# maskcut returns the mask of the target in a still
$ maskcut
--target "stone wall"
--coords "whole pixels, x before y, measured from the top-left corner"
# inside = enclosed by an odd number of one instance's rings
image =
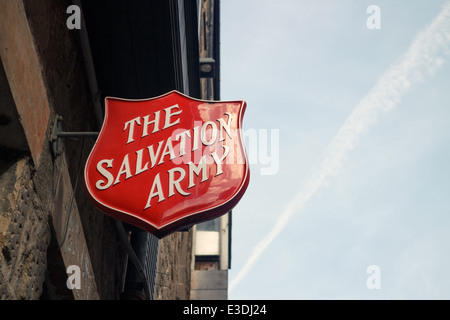
[[[192,254],[192,230],[184,232],[177,232],[166,237],[160,240],[159,245],[159,254],[156,278],[155,295],[155,299],[160,300],[186,300],[190,299],[190,282]]]
[[[46,253],[50,238],[48,223],[48,213],[43,210],[40,200],[35,191],[34,185],[31,179],[32,169],[29,158],[23,158],[16,160],[1,162],[0,190],[3,195],[0,199],[0,299],[38,299],[41,294],[47,266],[47,258]]]

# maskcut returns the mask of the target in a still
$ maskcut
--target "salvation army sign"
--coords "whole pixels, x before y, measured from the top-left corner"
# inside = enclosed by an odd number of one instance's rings
[[[105,98],[105,119],[97,140],[88,158],[85,168],[85,181],[88,192],[96,206],[105,213],[146,230],[161,238],[173,232],[220,216],[231,210],[242,197],[249,183],[249,168],[241,131],[242,121],[246,106],[245,101],[206,101],[194,99],[175,91],[173,91],[159,97],[141,100],[131,100],[109,97]]]

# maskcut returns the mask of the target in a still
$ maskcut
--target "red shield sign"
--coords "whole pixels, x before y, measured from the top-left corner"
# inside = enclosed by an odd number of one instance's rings
[[[97,140],[90,154],[85,167],[85,180],[88,192],[97,206],[105,213],[146,230],[161,238],[173,232],[220,216],[231,210],[238,202],[243,195],[249,183],[249,169],[241,131],[242,121],[246,105],[244,101],[213,102],[194,99],[175,91],[155,98],[142,100],[130,100],[106,97],[105,102],[105,119]]]

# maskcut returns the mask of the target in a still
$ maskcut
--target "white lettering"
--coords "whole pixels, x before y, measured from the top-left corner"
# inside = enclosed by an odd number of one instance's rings
[[[190,307],[184,307],[183,314],[186,315],[210,315],[211,318],[214,318],[217,311],[218,307],[199,307],[193,306],[191,303]]]
[[[175,187],[178,192],[179,193],[185,196],[191,195],[190,194],[190,193],[183,191],[180,185],[180,183],[184,178],[186,174],[185,170],[181,168],[177,167],[173,168],[168,171],[169,175],[169,192],[168,196],[170,197],[174,195],[175,195],[174,188]],[[176,181],[174,178],[175,172],[179,172],[180,174],[179,178]]]
[[[200,129],[200,126],[195,126],[193,129],[194,134],[193,135],[193,146],[192,151],[198,150],[199,148]]]
[[[147,202],[146,206],[143,208],[145,209],[149,208],[151,206],[150,203],[152,198],[156,196],[158,196],[158,203],[164,200],[165,200],[162,189],[160,177],[160,173],[158,173],[155,177],[153,182],[149,196]]]
[[[206,160],[206,156],[203,156],[200,160],[200,162],[197,167],[192,161],[188,163],[189,169],[189,184],[188,189],[193,187],[195,186],[194,179],[194,173],[198,176],[200,175],[200,171],[202,173],[202,177],[201,182],[208,180],[207,174],[206,173],[207,165]]]
[[[231,130],[230,126],[231,126],[232,117],[230,113],[226,113],[224,114],[228,115],[228,123],[225,122],[223,118],[221,118],[217,119],[220,125],[219,132],[220,130],[220,136],[219,141],[223,141],[225,139],[223,135],[223,130],[221,129],[225,129],[226,132],[231,139],[232,137],[230,132]]]
[[[219,175],[223,173],[222,165],[222,161],[226,158],[229,152],[229,147],[224,145],[223,148],[226,150],[220,159],[218,155],[217,156],[217,151],[216,151],[210,154],[213,158],[217,168],[216,170],[216,174],[215,176]]]
[[[185,155],[186,153],[185,144],[186,146],[186,136],[190,138],[191,138],[190,132],[191,131],[187,130],[180,133],[175,136],[175,141],[176,141],[180,140],[179,149],[179,156]]]
[[[148,170],[148,166],[149,162],[146,162],[145,166],[143,168],[142,165],[142,161],[143,153],[144,149],[139,149],[141,150],[136,151],[137,156],[136,163],[136,168],[135,175],[137,175],[147,170]]]
[[[159,156],[161,149],[162,145],[164,142],[164,140],[163,140],[158,143],[158,146],[156,154],[155,154],[153,149],[153,145],[147,147],[147,149],[148,149],[151,162],[151,168],[153,168],[156,163],[157,157]]]
[[[128,137],[127,144],[134,141],[133,135],[134,133],[134,124],[136,123],[139,125],[141,125],[140,117],[137,117],[129,121],[125,122],[124,131],[128,128],[126,127],[130,127]]]
[[[170,137],[166,139],[145,147],[139,142],[140,149],[126,154],[122,160],[104,159],[98,162],[97,170],[101,176],[96,183],[96,189],[104,190],[121,182],[148,171],[158,165],[170,160],[175,165],[181,165],[167,169],[166,173],[156,171],[155,173],[149,174],[149,180],[153,179],[144,210],[151,207],[151,203],[155,203],[153,198],[158,197],[158,203],[177,194],[184,196],[191,196],[190,189],[208,180],[213,176],[223,175],[225,159],[235,161],[234,144],[228,139],[233,139],[235,133],[232,127],[232,115],[224,112],[224,117],[213,121],[195,121],[192,128],[187,130],[180,128],[172,132]],[[126,144],[134,142],[140,133],[143,138],[159,131],[161,122],[161,114],[159,110],[143,117],[136,117],[124,123],[123,131],[126,135]],[[164,129],[180,124],[181,120],[178,116],[183,112],[177,104],[176,104],[165,109]],[[215,164],[216,172],[209,170]],[[168,174],[162,181],[161,174]],[[138,126],[142,128],[142,132],[137,132]],[[173,139],[178,143],[174,148]],[[117,162],[113,169],[113,161]]]
[[[148,126],[151,124],[155,125],[154,126],[152,133],[155,133],[159,131],[159,123],[160,111],[158,111],[154,113],[155,117],[153,120],[149,121],[149,116],[151,115],[147,115],[142,118],[144,119],[143,126],[143,132],[142,137],[148,136]]]
[[[112,184],[114,180],[114,178],[112,174],[107,170],[103,167],[103,164],[107,164],[106,168],[112,168],[113,159],[106,159],[99,161],[97,165],[97,169],[101,175],[107,179],[106,183],[105,180],[98,180],[96,183],[96,188],[100,190],[104,190],[109,188]]]
[[[128,157],[128,153],[124,158],[115,181],[114,184],[114,185],[120,182],[120,176],[125,173],[126,175],[126,179],[132,177],[129,161]]]
[[[170,118],[173,116],[181,114],[182,112],[181,110],[176,112],[171,113],[171,110],[174,109],[179,109],[179,108],[178,104],[177,104],[170,107],[164,109],[165,113],[165,124],[163,128],[164,129],[165,129],[172,126],[177,124],[180,123],[180,119],[179,118],[177,119],[172,123],[170,122]]]
[[[166,144],[164,148],[163,153],[161,156],[160,160],[158,164],[162,164],[164,162],[164,158],[166,155],[170,155],[170,160],[171,160],[176,157],[174,152],[173,147],[171,140],[171,138],[169,137],[166,142]]]
[[[208,121],[203,124],[201,132],[201,140],[204,145],[208,146],[213,145],[217,138],[217,126],[215,122],[211,121]],[[208,131],[211,132],[211,136],[208,141],[206,132],[208,126],[211,126],[211,129]]]

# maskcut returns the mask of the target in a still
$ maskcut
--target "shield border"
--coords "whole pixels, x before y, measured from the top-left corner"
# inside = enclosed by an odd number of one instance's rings
[[[103,123],[96,141],[90,152],[85,164],[84,173],[85,186],[92,201],[102,212],[110,216],[139,227],[151,233],[160,239],[174,232],[191,227],[192,225],[220,217],[233,209],[241,199],[249,184],[250,174],[248,159],[242,134],[242,122],[246,107],[246,102],[242,100],[214,101],[193,98],[176,90],[173,90],[164,94],[155,97],[142,99],[130,99],[113,97],[109,96],[105,97],[105,114]],[[245,175],[239,188],[229,200],[223,203],[210,208],[189,213],[184,215],[173,221],[167,223],[159,227],[139,216],[134,213],[129,212],[112,207],[104,203],[95,197],[87,181],[87,167],[93,153],[102,135],[109,115],[107,106],[107,99],[111,99],[135,102],[156,100],[172,94],[176,94],[182,96],[191,100],[203,103],[234,103],[238,102],[242,104],[238,120],[238,135],[239,141],[245,161]],[[197,221],[199,216],[201,217],[208,216],[208,218],[201,221]]]

